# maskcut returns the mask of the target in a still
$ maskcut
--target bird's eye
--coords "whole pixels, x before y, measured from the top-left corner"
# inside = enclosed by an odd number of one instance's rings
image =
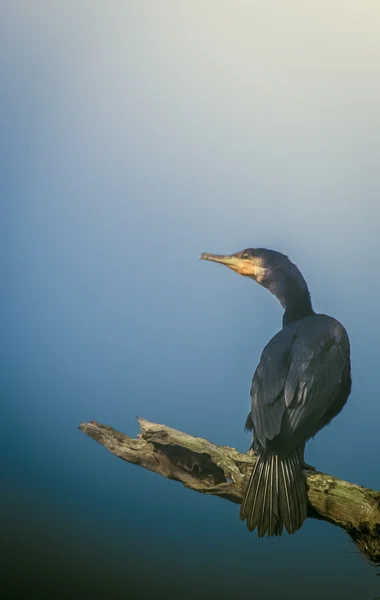
[[[245,252],[242,256],[243,259],[247,259],[249,258],[249,254]]]

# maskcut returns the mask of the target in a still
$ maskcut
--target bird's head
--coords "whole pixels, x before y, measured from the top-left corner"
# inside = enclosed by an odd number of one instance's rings
[[[221,255],[205,253],[200,255],[200,259],[216,262],[224,265],[242,275],[253,279],[258,283],[266,288],[279,298],[280,302],[284,306],[286,290],[290,285],[306,292],[307,292],[307,285],[297,266],[292,263],[287,256],[277,251],[261,248],[248,248],[230,255]]]

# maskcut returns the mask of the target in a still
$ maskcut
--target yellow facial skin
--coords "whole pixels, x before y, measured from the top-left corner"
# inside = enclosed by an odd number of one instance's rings
[[[246,258],[241,257],[245,252],[239,252],[231,255],[221,255],[205,253],[200,255],[200,260],[207,260],[219,263],[224,265],[241,275],[251,277],[255,279],[260,284],[265,276],[266,271],[261,258],[250,256]]]

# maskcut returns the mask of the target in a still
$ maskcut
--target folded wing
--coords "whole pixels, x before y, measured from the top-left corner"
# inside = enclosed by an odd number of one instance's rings
[[[269,343],[264,350],[252,381],[251,394],[252,405],[251,416],[255,442],[264,450],[287,455],[308,439],[313,436],[341,410],[348,396],[347,389],[350,383],[349,341],[344,327],[335,319],[322,315],[316,315],[291,324],[280,331]]]

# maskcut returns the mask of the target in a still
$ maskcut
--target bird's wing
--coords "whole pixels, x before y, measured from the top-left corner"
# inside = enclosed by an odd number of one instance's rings
[[[341,390],[349,375],[349,342],[344,327],[334,319],[322,316],[315,316],[299,322],[292,327],[283,329],[268,345],[264,351],[253,380],[251,392],[252,400],[252,419],[254,427],[254,433],[262,447],[267,447],[270,441],[283,450],[297,447],[300,443],[313,436],[340,410],[339,402],[345,402],[346,397],[342,397]]]
[[[350,352],[348,336],[342,325],[334,319],[326,317],[317,321],[317,327],[311,327],[311,321],[300,328],[293,351],[292,359],[284,391],[284,398],[286,409],[286,418],[283,425],[283,435],[296,441],[301,438],[306,439],[313,436],[340,411],[348,396],[347,382],[350,378]]]
[[[260,361],[254,374],[251,387],[251,415],[253,435],[256,442],[265,448],[266,440],[270,440],[279,434],[284,413],[286,408],[284,398],[284,392],[291,362],[292,349],[298,329],[293,325],[287,327],[274,336],[263,350]]]

